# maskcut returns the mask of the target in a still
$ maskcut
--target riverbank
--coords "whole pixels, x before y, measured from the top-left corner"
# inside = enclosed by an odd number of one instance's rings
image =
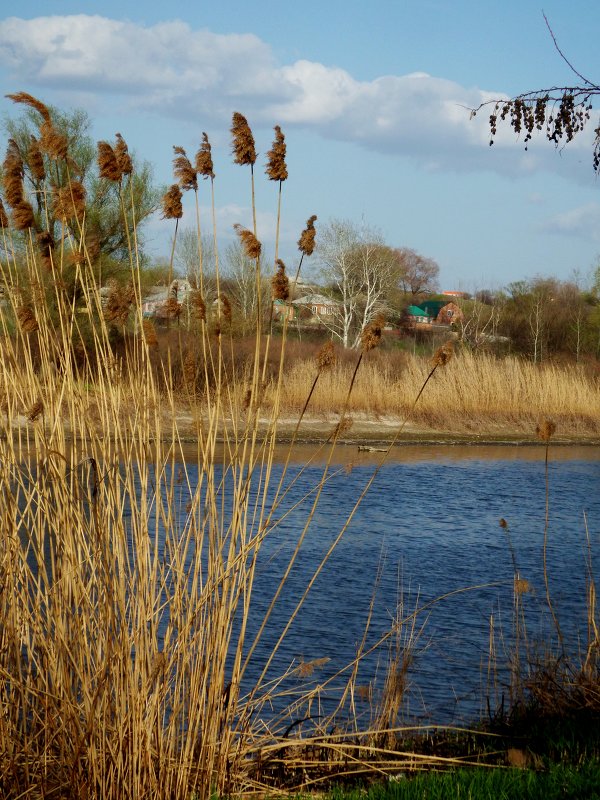
[[[349,419],[348,428],[338,435],[337,444],[369,448],[386,448],[392,445],[499,445],[514,446],[543,444],[536,434],[536,425],[543,420],[524,419],[511,425],[495,423],[475,425],[466,420],[452,428],[430,427],[412,422],[393,415],[375,416],[363,413],[355,413]],[[321,444],[331,438],[340,420],[339,415],[331,414],[306,415],[298,426],[298,420],[288,415],[282,415],[277,421],[276,438],[279,443]],[[551,444],[562,446],[579,445],[600,446],[600,432],[593,426],[583,424],[579,421],[565,419],[562,426],[558,424]],[[206,425],[205,420],[182,410],[177,413],[177,427],[180,439],[188,444],[197,441]],[[259,419],[259,432],[264,435],[272,424],[271,420],[265,416]],[[165,424],[171,427],[172,423],[165,419]]]

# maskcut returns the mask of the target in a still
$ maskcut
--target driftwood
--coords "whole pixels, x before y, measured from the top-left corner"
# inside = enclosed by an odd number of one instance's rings
[[[390,448],[379,448],[371,446],[363,445],[359,445],[358,447],[358,451],[361,452],[388,452],[386,451]]]

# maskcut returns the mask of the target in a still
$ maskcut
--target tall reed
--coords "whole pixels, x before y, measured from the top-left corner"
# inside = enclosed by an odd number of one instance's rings
[[[207,326],[201,251],[193,320],[201,361],[198,367],[178,335],[163,362],[156,361],[157,335],[152,322],[143,318],[133,193],[128,192],[133,169],[123,137],[99,145],[100,179],[118,194],[129,245],[129,280],[103,300],[97,278],[96,253],[88,240],[84,192],[69,174],[69,154],[46,106],[28,95],[14,96],[39,113],[44,189],[40,214],[29,213],[17,146],[10,142],[4,189],[13,219],[0,215],[3,250],[0,265],[5,299],[0,309],[0,789],[5,797],[121,798],[189,798],[257,789],[266,772],[263,759],[290,743],[289,724],[320,702],[322,686],[308,679],[291,700],[284,681],[307,673],[294,663],[275,677],[267,667],[250,672],[269,617],[251,629],[256,571],[263,542],[274,535],[287,513],[286,500],[293,476],[274,477],[274,450],[284,389],[285,335],[275,383],[264,386],[269,343],[257,314],[252,363],[244,373],[228,369],[225,354],[227,303],[220,296],[222,316],[216,330]],[[206,134],[194,168],[181,148],[175,149],[175,183],[163,200],[163,216],[180,221],[182,188],[197,191],[197,173],[210,178],[214,210],[214,171]],[[186,467],[172,377],[177,366],[192,382],[198,368],[205,376],[204,394],[188,391],[197,440],[194,469]],[[330,458],[317,485],[298,502],[306,506],[305,523],[288,560],[292,566],[305,538],[313,533],[316,502],[331,473]],[[244,117],[234,116],[234,160],[251,166],[251,194],[254,199],[254,140]],[[347,751],[362,770],[370,754],[339,734],[320,743],[336,762]],[[331,546],[316,568],[284,628],[276,632],[266,660],[271,664],[317,575],[334,552]],[[277,129],[268,177],[278,181],[278,210],[281,199],[283,134]],[[253,230],[239,233],[255,259],[257,287],[261,282],[260,246],[253,199]],[[304,414],[332,359],[323,353],[302,406]],[[299,240],[302,258],[313,253],[315,216]],[[344,698],[350,697],[359,657],[345,674]],[[58,196],[58,223],[50,230],[47,204]],[[115,326],[128,344],[123,351],[114,347]],[[349,407],[360,356],[344,400]],[[339,522],[339,541],[356,509]],[[335,722],[325,714],[317,728],[323,732]],[[285,574],[272,599],[275,604],[285,588]],[[373,345],[374,329],[366,333],[364,351]],[[66,183],[55,184],[53,176],[67,174]],[[322,445],[333,446],[339,430]],[[275,290],[281,293],[283,268]]]

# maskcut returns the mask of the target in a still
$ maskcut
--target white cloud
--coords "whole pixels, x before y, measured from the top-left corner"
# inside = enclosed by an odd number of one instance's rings
[[[558,170],[563,169],[552,148],[541,140],[535,143],[535,153],[515,158],[516,139],[510,130],[500,128],[494,148],[489,148],[488,112],[484,109],[472,120],[468,110],[498,95],[419,72],[399,76],[387,75],[365,83],[354,79],[347,71],[302,59],[288,65],[277,64],[270,47],[253,34],[216,34],[205,29],[195,30],[182,21],[167,22],[145,27],[100,16],[75,15],[39,17],[28,21],[14,17],[0,21],[0,62],[9,68],[14,83],[87,95],[106,96],[108,102],[116,96],[131,109],[146,110],[165,116],[223,123],[235,109],[244,111],[254,124],[297,126],[307,127],[331,139],[354,142],[372,150],[420,159],[429,169],[484,169],[521,174],[545,165]],[[579,139],[569,149],[581,147]]]
[[[592,202],[556,215],[545,222],[541,229],[546,233],[570,236],[587,239],[596,242],[600,242],[600,203]]]

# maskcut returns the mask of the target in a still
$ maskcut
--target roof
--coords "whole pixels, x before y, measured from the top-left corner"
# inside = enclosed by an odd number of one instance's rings
[[[307,294],[293,301],[293,304],[302,305],[339,305],[339,302],[323,295],[319,294]]]
[[[418,306],[429,316],[437,317],[441,309],[448,305],[453,301],[447,300],[439,300],[435,301],[425,301]]]
[[[405,312],[411,316],[426,317],[428,316],[426,312],[421,308],[414,305],[409,305]]]

